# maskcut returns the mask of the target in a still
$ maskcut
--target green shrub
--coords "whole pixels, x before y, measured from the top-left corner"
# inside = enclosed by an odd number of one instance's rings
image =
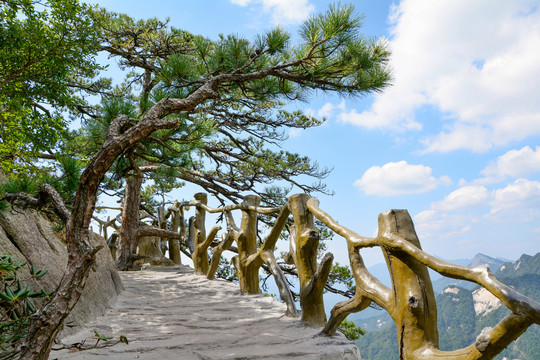
[[[356,325],[353,321],[347,320],[343,320],[341,324],[340,325],[339,329],[347,338],[351,340],[355,340],[359,338],[360,336],[365,334],[365,329],[356,326]]]
[[[18,271],[28,265],[17,262],[9,255],[0,255],[0,359],[2,359],[10,353],[15,352],[27,333],[30,322],[30,316],[36,312],[35,305],[32,299],[39,298],[47,298],[51,295],[42,290],[36,292],[31,289],[30,285],[23,283],[18,277]],[[32,266],[28,266],[31,276],[37,279],[45,275],[48,271],[37,270]]]

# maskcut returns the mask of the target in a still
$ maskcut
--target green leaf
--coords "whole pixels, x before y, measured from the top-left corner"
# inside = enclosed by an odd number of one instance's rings
[[[13,297],[0,291],[0,298],[5,301],[10,302],[13,300]]]
[[[6,283],[4,287],[6,295],[12,298],[12,299],[15,298],[15,295],[8,283]]]
[[[119,341],[126,344],[127,346],[129,343],[127,337],[123,335],[121,335]]]

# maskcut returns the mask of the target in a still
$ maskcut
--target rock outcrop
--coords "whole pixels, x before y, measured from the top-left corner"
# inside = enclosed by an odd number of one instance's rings
[[[49,270],[46,275],[36,280],[30,274],[29,270],[25,268],[19,271],[22,280],[27,282],[36,291],[42,288],[47,292],[54,292],[66,269],[68,258],[66,247],[55,233],[50,222],[33,210],[9,209],[0,213],[0,254],[8,254],[14,257],[17,261],[31,265],[40,270]],[[116,301],[117,296],[122,289],[121,280],[114,266],[114,262],[104,239],[95,233],[91,238],[95,246],[103,246],[102,250],[98,252],[96,261],[85,287],[82,295],[72,312],[66,320],[62,336],[73,332],[73,327],[84,324],[102,313]]]

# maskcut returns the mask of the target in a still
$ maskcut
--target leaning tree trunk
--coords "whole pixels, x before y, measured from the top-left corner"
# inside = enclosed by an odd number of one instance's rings
[[[112,122],[109,128],[104,142],[100,150],[89,162],[80,179],[71,214],[66,216],[66,239],[69,259],[67,270],[60,282],[55,293],[31,321],[27,336],[22,347],[19,359],[30,360],[48,360],[52,345],[65,320],[79,299],[89,274],[90,269],[95,260],[95,255],[99,248],[94,248],[89,240],[90,224],[95,207],[99,186],[107,172],[119,155],[155,131],[161,129],[169,129],[178,126],[179,122],[175,119],[164,119],[167,115],[177,112],[188,111],[193,109],[202,102],[218,94],[214,89],[215,82],[210,81],[198,89],[188,97],[184,99],[164,99],[152,107],[139,122],[126,115],[121,115]],[[122,128],[131,122],[137,124],[120,134]]]
[[[126,178],[126,185],[125,194],[122,211],[122,224],[119,235],[118,246],[116,253],[116,265],[118,270],[129,270],[133,268],[133,263],[137,258],[138,231],[139,227],[139,209],[141,196],[142,174],[135,174]]]

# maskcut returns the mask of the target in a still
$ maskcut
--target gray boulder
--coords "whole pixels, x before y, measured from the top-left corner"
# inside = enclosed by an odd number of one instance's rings
[[[26,281],[36,291],[42,288],[47,292],[54,292],[66,269],[68,257],[65,245],[55,233],[51,224],[35,211],[27,210],[12,209],[0,212],[0,254],[7,254],[11,255],[20,262],[24,262],[40,270],[49,270],[46,275],[36,280],[30,274],[26,268],[20,271],[21,280]],[[61,336],[65,336],[75,331],[74,327],[80,326],[94,319],[115,303],[117,296],[123,288],[120,278],[105,240],[94,233],[91,237],[94,246],[104,246],[97,254],[95,264],[92,269],[81,297],[73,310],[66,320]]]

